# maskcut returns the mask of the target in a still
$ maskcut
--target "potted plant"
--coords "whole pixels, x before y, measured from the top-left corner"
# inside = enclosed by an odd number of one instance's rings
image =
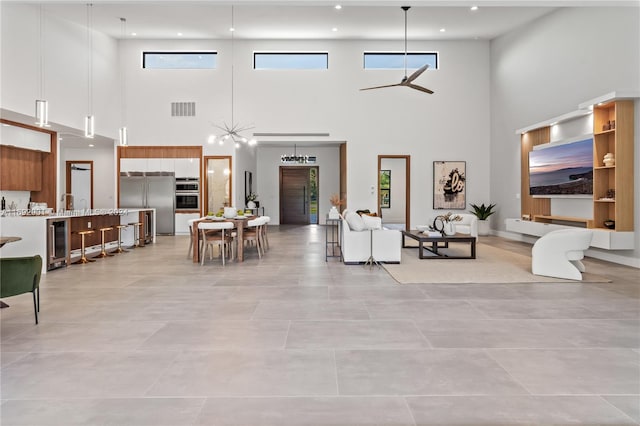
[[[478,235],[487,236],[490,232],[489,217],[496,212],[493,210],[496,204],[490,204],[487,206],[483,203],[479,206],[474,203],[470,204],[473,209],[474,210],[469,212],[473,214],[478,218]]]
[[[329,219],[338,219],[339,217],[339,213],[338,208],[340,205],[344,204],[344,200],[340,198],[339,194],[335,193],[330,196],[329,200],[332,206],[328,214]]]

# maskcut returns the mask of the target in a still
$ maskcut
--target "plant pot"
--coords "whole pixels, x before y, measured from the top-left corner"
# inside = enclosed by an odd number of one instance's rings
[[[490,225],[489,220],[478,220],[478,235],[481,236],[486,236],[490,235]]]
[[[251,209],[257,208],[256,207],[256,203],[253,201],[248,201],[247,203],[247,207]]]

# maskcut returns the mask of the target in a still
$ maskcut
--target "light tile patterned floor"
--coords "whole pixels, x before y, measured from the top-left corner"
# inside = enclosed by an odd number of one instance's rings
[[[1,310],[1,425],[43,425],[346,425],[640,425],[640,270],[588,259],[587,270],[613,279],[612,283],[476,284],[398,285],[384,270],[324,260],[324,229],[316,226],[270,227],[271,250],[260,261],[252,250],[244,263],[221,264],[217,258],[201,267],[186,259],[188,237],[159,237],[157,244],[93,263],[51,272],[42,279],[40,325],[34,326],[30,294],[6,299],[12,307]],[[526,254],[530,245],[487,236],[482,242]]]

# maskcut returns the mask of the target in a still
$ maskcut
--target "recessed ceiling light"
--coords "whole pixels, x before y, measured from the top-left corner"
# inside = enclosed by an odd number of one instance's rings
[[[475,6],[471,6],[470,9],[472,11],[476,11],[478,10],[478,6],[474,5]]]
[[[442,28],[438,31],[443,32],[447,31],[446,30],[445,28]]]
[[[90,147],[94,147],[96,145],[92,144],[87,145]]]
[[[337,32],[338,30],[338,28],[334,27],[332,29],[333,32]]]
[[[235,30],[235,28],[234,27],[230,27],[229,30],[230,32],[234,32]]]
[[[132,36],[137,36],[137,33],[136,32],[132,32],[131,35]]]
[[[177,36],[183,36],[183,33],[179,32],[178,31]]]
[[[335,5],[335,9],[338,10],[342,9],[342,6],[340,4],[336,4],[338,5]]]

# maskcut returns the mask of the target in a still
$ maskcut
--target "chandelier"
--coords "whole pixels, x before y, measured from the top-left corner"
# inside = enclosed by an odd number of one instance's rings
[[[224,145],[226,141],[231,140],[234,144],[235,148],[240,148],[241,144],[247,144],[250,146],[255,146],[258,141],[254,138],[249,139],[241,134],[241,133],[254,128],[254,126],[243,126],[235,122],[234,117],[234,34],[235,30],[234,23],[234,8],[232,4],[231,9],[231,26],[229,30],[231,33],[231,124],[223,122],[222,126],[216,125],[213,126],[219,129],[224,133],[217,136],[214,135],[210,136],[208,141],[211,145],[217,140],[220,145]]]

